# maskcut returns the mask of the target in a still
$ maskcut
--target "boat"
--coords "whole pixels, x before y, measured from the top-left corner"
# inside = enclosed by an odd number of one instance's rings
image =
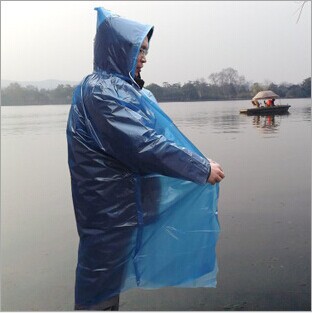
[[[290,105],[282,105],[281,103],[277,105],[274,104],[275,99],[279,99],[281,97],[275,93],[269,90],[264,90],[266,91],[261,91],[256,94],[252,99],[251,103],[257,107],[253,108],[249,108],[240,110],[240,113],[250,115],[276,115],[289,114],[288,110],[290,107]],[[269,100],[274,103],[272,105],[268,106],[264,105],[262,107],[259,101],[260,100]]]
[[[290,105],[276,105],[272,107],[264,107],[244,109],[240,110],[240,113],[243,113],[249,115],[273,115],[277,114],[277,115],[290,113],[288,111]]]

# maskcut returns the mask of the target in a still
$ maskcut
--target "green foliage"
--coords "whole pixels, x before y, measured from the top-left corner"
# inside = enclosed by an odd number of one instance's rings
[[[255,82],[251,85],[247,83],[244,76],[240,76],[237,71],[231,68],[226,68],[218,73],[214,73],[209,76],[210,83],[203,78],[195,81],[189,81],[182,85],[179,83],[170,84],[165,81],[162,87],[154,83],[146,86],[154,95],[159,102],[198,101],[215,100],[251,99],[257,93],[262,90],[267,89],[271,90],[276,93],[282,98],[300,98],[311,97],[311,77],[304,80],[301,84],[297,85],[284,84],[278,85],[272,83],[267,86]],[[53,104],[70,104],[73,92],[75,86],[59,84],[54,90],[39,89],[30,85],[22,88],[18,83],[11,83],[9,86],[1,90],[1,105],[30,105]]]

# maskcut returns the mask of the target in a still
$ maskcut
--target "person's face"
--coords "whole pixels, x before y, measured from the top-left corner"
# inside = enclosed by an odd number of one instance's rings
[[[146,36],[141,46],[139,55],[138,56],[136,68],[135,75],[135,77],[137,77],[141,71],[142,67],[143,69],[143,64],[146,63],[146,56],[148,49],[149,46],[148,39]]]

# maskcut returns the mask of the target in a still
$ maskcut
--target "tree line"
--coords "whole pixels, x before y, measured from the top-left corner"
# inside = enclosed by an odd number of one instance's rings
[[[195,101],[218,100],[239,100],[250,99],[260,91],[265,90],[271,90],[277,94],[282,98],[307,98],[311,97],[311,77],[307,78],[300,84],[292,84],[284,83],[279,85],[272,83],[263,84],[259,83],[251,83],[247,82],[244,76],[240,76],[237,71],[231,68],[227,68],[218,73],[214,73],[209,76],[207,82],[204,78],[194,81],[190,81],[182,85],[178,83],[171,84],[164,82],[162,87],[156,84],[151,84],[146,86],[154,95],[159,102],[182,101]]]
[[[56,88],[51,90],[47,89],[39,89],[33,85],[29,85],[24,87],[17,83],[11,83],[8,87],[1,89],[1,105],[13,105],[33,105],[56,104],[70,104],[71,102],[72,94],[75,86],[66,85],[60,84]]]
[[[227,68],[217,73],[213,73],[209,76],[207,81],[203,78],[194,81],[190,81],[184,84],[178,83],[169,84],[168,82],[164,82],[162,86],[153,83],[145,87],[154,94],[158,102],[202,101],[213,100],[225,100],[250,99],[257,93],[262,90],[271,90],[277,94],[282,98],[307,98],[311,97],[311,77],[307,78],[300,84],[289,84],[285,83],[278,85],[272,83],[264,84],[247,82],[244,76],[240,76],[237,71],[231,68]],[[1,105],[32,105],[55,104],[70,104],[75,86],[59,84],[54,90],[44,89],[40,89],[31,85],[24,87],[17,83],[11,83],[8,87],[1,89]]]

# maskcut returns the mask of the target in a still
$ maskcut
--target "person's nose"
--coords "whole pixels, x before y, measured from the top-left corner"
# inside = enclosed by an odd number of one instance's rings
[[[147,61],[146,56],[144,55],[142,55],[141,60],[142,63],[146,63]]]

